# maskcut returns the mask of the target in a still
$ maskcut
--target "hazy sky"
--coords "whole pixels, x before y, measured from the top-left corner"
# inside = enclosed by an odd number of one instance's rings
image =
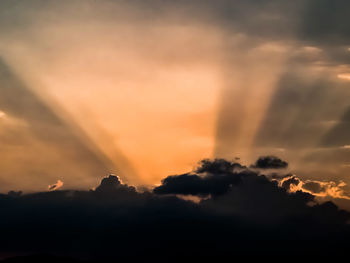
[[[0,124],[1,157],[0,164],[0,190],[18,189],[31,190],[45,189],[59,180],[67,187],[91,188],[108,172],[119,173],[124,181],[139,185],[157,184],[164,176],[190,171],[201,158],[224,157],[230,160],[240,156],[243,163],[250,163],[259,155],[274,154],[289,160],[291,172],[305,179],[343,181],[349,184],[350,160],[350,25],[348,21],[349,0],[303,0],[291,1],[271,0],[203,1],[119,0],[83,1],[5,0],[0,2]]]

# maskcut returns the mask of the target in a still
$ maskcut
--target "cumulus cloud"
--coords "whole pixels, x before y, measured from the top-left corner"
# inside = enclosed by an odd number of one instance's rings
[[[301,191],[312,194],[317,197],[324,197],[344,199],[350,200],[350,196],[345,190],[346,183],[342,181],[337,182],[329,180],[330,181],[308,180],[303,180],[294,175],[292,175],[285,177],[279,181],[280,186],[292,192]]]

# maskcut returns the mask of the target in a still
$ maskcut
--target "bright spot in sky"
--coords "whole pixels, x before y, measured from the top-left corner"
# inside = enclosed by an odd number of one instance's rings
[[[6,113],[2,111],[0,111],[0,118],[2,118],[6,116]]]
[[[59,180],[54,184],[50,185],[48,185],[48,189],[49,191],[53,191],[58,189],[63,186],[64,182],[63,184],[63,181]]]
[[[339,74],[336,76],[340,79],[346,80],[350,80],[350,73],[345,73],[343,74]]]

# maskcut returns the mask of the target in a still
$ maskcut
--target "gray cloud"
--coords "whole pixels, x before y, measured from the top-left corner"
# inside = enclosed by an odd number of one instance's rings
[[[328,0],[310,0],[305,2],[305,10],[302,17],[301,38],[309,40],[319,43],[338,44],[349,44],[350,38],[350,27],[348,22],[348,11],[350,7],[349,1],[343,0],[334,1]]]

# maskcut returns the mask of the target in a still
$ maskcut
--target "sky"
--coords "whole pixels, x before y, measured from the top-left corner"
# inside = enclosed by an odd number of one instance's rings
[[[309,247],[325,253],[340,255],[349,236],[350,186],[350,25],[350,2],[346,0],[34,0],[1,0],[0,5],[0,165],[0,202],[4,210],[0,223],[7,226],[0,241],[0,260],[8,256],[32,253],[47,253],[85,258],[115,258],[114,248],[149,257],[156,248],[160,256],[167,256],[173,247],[180,244],[183,255],[203,253],[203,249],[224,255],[233,247],[242,254],[250,250],[286,254],[291,246],[297,245],[301,253],[307,253]],[[236,232],[237,239],[229,238]],[[295,244],[295,232],[299,238]]]
[[[6,1],[1,1],[0,24],[1,87],[2,99],[0,107],[2,154],[0,177],[2,189],[41,190],[60,179],[67,187],[92,187],[108,172],[119,173],[123,180],[138,185],[158,185],[163,177],[193,169],[202,158],[239,158],[247,164],[261,155],[277,155],[289,160],[291,171],[306,179],[342,181],[348,184],[350,141],[349,133],[350,51],[349,38],[350,30],[347,22],[348,1],[310,0],[286,1],[264,0],[234,1],[123,1],[34,1]]]

